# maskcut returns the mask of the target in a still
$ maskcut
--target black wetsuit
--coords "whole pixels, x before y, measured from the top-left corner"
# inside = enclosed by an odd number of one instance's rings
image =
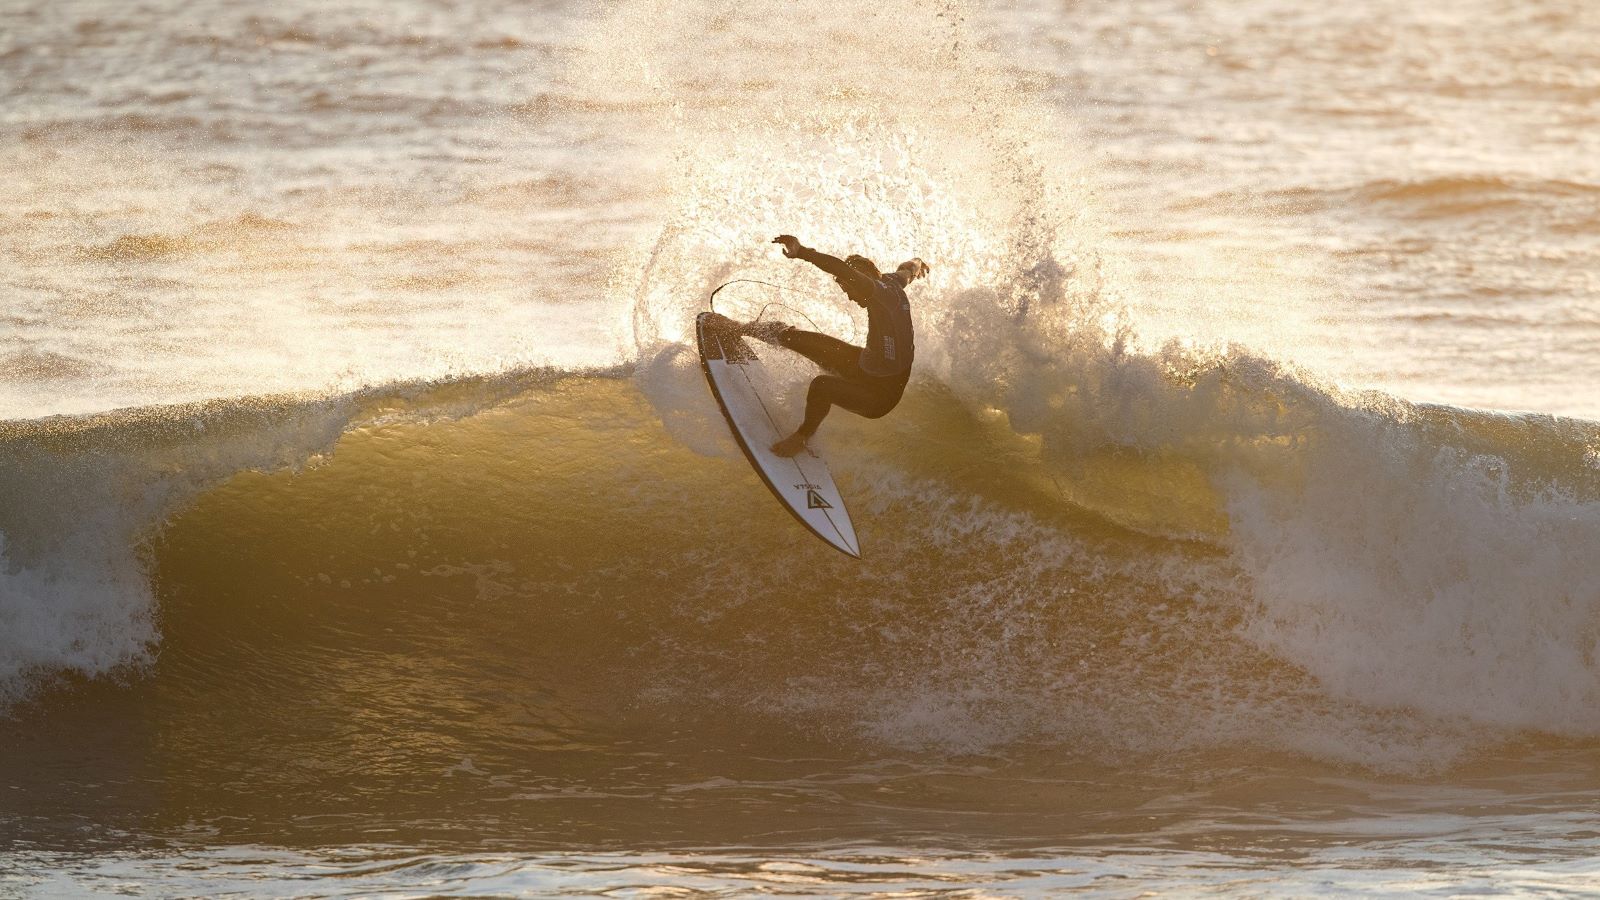
[[[804,420],[797,431],[808,437],[814,434],[832,406],[838,406],[867,418],[883,417],[899,403],[910,376],[915,347],[910,309],[902,274],[894,272],[875,280],[835,257],[802,247],[796,255],[834,276],[850,298],[869,311],[867,347],[859,347],[824,334],[790,329],[777,338],[779,344],[808,358],[828,372],[814,379],[809,387]]]

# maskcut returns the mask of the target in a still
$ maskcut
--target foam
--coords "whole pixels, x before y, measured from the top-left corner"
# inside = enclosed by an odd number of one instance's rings
[[[1529,475],[1514,454],[1484,455],[1422,441],[1401,425],[1372,416],[1344,415],[1327,424],[1327,443],[1308,452],[1303,489],[1273,491],[1254,479],[1236,474],[1227,480],[1234,548],[1252,577],[1260,614],[1249,631],[1251,638],[1312,671],[1331,692],[1369,704],[1418,709],[1435,715],[1578,736],[1600,735],[1600,564],[1591,549],[1600,545],[1600,502],[1571,494],[1575,486],[1522,482]]]

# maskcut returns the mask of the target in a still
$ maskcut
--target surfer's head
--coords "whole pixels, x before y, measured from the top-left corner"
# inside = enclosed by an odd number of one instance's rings
[[[863,256],[853,254],[846,257],[845,264],[875,280],[880,279],[883,275],[873,261]]]

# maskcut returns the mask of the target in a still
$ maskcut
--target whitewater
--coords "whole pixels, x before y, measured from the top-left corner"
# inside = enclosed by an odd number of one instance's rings
[[[1592,888],[1600,778],[1600,282],[1600,180],[1593,114],[1600,19],[1581,3],[1467,4],[1452,10],[1165,3],[997,6],[904,0],[877,5],[624,3],[284,4],[268,15],[221,4],[22,4],[1,39],[0,249],[12,262],[0,283],[0,788],[0,886],[66,896],[128,883],[178,893],[590,892],[656,887],[730,894],[1097,890],[1531,891]],[[919,366],[902,406],[881,421],[832,414],[819,437],[861,533],[863,560],[833,554],[772,503],[724,428],[693,351],[692,322],[718,284],[721,312],[778,317],[859,341],[866,322],[822,277],[769,246],[782,231],[828,252],[929,260],[933,275],[912,288]],[[809,366],[764,347],[788,409],[802,404]]]

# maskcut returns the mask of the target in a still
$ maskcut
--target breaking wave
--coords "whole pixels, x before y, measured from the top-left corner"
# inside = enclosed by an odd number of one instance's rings
[[[119,681],[138,699],[208,715],[232,716],[268,743],[298,736],[313,708],[406,724],[341,756],[338,768],[383,770],[393,741],[448,754],[515,725],[515,744],[592,745],[630,721],[697,722],[693,739],[714,748],[758,734],[801,734],[865,754],[885,745],[949,754],[1026,748],[1102,761],[1240,747],[1384,769],[1427,769],[1511,737],[1594,741],[1600,723],[1600,429],[1590,422],[1422,405],[1333,386],[1283,360],[1237,347],[1198,348],[1134,333],[1068,133],[975,48],[958,4],[821,7],[803,29],[774,28],[792,4],[681,11],[625,3],[594,24],[565,95],[542,104],[642,112],[629,134],[672,155],[665,222],[644,245],[619,251],[610,294],[630,301],[631,362],[609,371],[522,371],[313,396],[233,400],[0,424],[0,702],[16,716]],[[820,435],[863,540],[859,563],[820,545],[772,503],[727,436],[687,344],[690,324],[712,286],[743,276],[791,289],[724,294],[731,315],[799,316],[834,334],[859,335],[861,321],[765,243],[782,230],[826,250],[931,261],[933,277],[915,286],[919,373],[900,409],[878,422],[833,414]],[[132,233],[85,251],[113,258],[176,257],[277,230],[276,220],[247,216],[193,232]],[[771,356],[793,411],[809,374],[794,360]],[[817,66],[813,32],[861,52]],[[274,42],[324,40],[291,24],[261,22]],[[1433,186],[1385,188],[1397,202],[1432,202]],[[738,91],[711,90],[702,73],[713,57]]]
[[[875,423],[835,415],[822,434],[863,538],[865,561],[842,559],[787,521],[726,437],[690,352],[667,344],[629,371],[528,373],[376,389],[327,399],[277,398],[7,424],[4,431],[0,680],[10,707],[49,703],[79,679],[169,677],[195,691],[223,677],[228,647],[279,662],[355,652],[397,633],[446,642],[495,678],[531,678],[578,722],[640,707],[765,722],[821,723],[839,740],[974,753],[1024,741],[1090,757],[1241,745],[1385,767],[1436,766],[1479,744],[1523,732],[1581,739],[1600,737],[1600,566],[1587,550],[1600,538],[1600,430],[1585,422],[1411,405],[1380,397],[1343,395],[1243,353],[1206,360],[1120,354],[1113,344],[1039,359],[978,399],[975,386],[921,379],[895,415]],[[790,378],[793,406],[805,373],[772,359]],[[506,622],[526,627],[506,653]],[[255,700],[272,705],[270,679]]]

